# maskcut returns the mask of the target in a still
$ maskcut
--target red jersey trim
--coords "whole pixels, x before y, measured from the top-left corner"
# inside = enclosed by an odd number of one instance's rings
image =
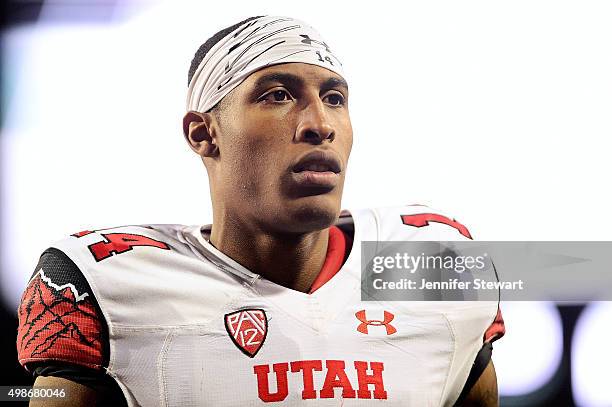
[[[309,294],[312,294],[335,276],[342,266],[347,248],[347,239],[343,232],[336,226],[331,226],[329,229],[329,235],[327,251],[325,260],[320,272],[317,276],[310,289]]]
[[[504,336],[505,332],[505,325],[502,314],[500,309],[498,308],[496,317],[494,321],[485,332],[483,336],[484,342],[492,342],[499,339]]]

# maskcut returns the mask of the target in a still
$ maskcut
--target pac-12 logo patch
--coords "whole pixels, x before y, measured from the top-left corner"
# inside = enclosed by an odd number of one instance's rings
[[[233,342],[243,353],[252,358],[255,356],[262,346],[265,340],[267,332],[267,318],[263,309],[244,309],[234,312],[225,315],[225,326],[228,333]]]

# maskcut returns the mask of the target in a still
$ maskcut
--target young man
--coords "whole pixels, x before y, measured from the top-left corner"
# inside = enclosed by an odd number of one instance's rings
[[[360,242],[368,240],[466,240],[469,232],[455,221],[421,206],[339,211],[342,191],[352,144],[352,131],[348,108],[348,89],[339,60],[315,30],[298,20],[280,17],[253,17],[217,33],[198,50],[190,68],[187,110],[183,124],[185,139],[202,160],[209,176],[214,223],[204,226],[164,225],[127,226],[76,233],[44,252],[22,299],[18,340],[20,362],[36,375],[36,385],[68,389],[70,400],[45,400],[46,405],[89,405],[93,403],[178,406],[191,405],[234,406],[276,404],[348,405],[451,406],[459,399],[467,405],[497,406],[496,376],[490,358],[490,342],[504,334],[496,303],[361,302],[360,267]],[[408,216],[432,220],[423,224],[402,221]]]

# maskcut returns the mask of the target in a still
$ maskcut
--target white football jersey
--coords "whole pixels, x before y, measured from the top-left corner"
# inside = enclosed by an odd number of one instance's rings
[[[496,317],[497,302],[361,301],[361,241],[391,241],[466,240],[470,233],[451,219],[422,206],[403,206],[377,209],[352,210],[340,218],[339,223],[353,222],[355,239],[349,257],[336,275],[311,295],[277,285],[251,272],[212,246],[201,234],[211,226],[160,225],[125,226],[76,234],[53,245],[68,255],[84,274],[105,318],[109,330],[110,356],[107,372],[118,382],[130,406],[253,406],[276,405],[357,406],[452,406],[463,388],[475,357],[483,342],[483,335]],[[428,214],[433,221],[421,224],[402,221],[408,216],[417,219],[420,214]]]

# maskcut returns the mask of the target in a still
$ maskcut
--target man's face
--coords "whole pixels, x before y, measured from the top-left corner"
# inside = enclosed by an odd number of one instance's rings
[[[241,222],[253,222],[260,229],[284,233],[304,233],[330,226],[339,214],[341,199],[348,160],[352,145],[352,129],[348,109],[348,89],[342,77],[322,67],[301,63],[289,63],[269,67],[255,72],[228,95],[229,99],[216,117],[217,130],[216,139],[219,155],[213,158],[206,158],[211,181],[214,204],[220,203],[226,212]]]

